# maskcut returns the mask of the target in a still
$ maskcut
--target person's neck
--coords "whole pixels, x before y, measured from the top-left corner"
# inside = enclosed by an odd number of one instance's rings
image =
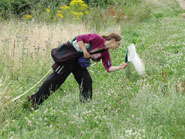
[[[111,45],[111,41],[109,40],[110,41],[106,40],[104,44],[105,46],[105,48],[109,49]]]

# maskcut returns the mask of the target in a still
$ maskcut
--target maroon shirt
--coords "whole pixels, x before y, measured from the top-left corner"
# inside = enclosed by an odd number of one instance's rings
[[[78,36],[77,36],[76,40],[78,41],[76,42],[83,41],[85,43],[91,44],[91,46],[88,50],[88,52],[92,52],[96,51],[105,47],[104,43],[105,43],[106,40],[102,37],[97,34],[93,33],[94,34],[85,34]],[[101,60],[102,58],[102,62],[106,70],[109,72],[109,68],[112,66],[110,56],[110,54],[108,50],[105,51],[101,53],[93,54],[92,53],[91,57],[93,61],[97,62]]]

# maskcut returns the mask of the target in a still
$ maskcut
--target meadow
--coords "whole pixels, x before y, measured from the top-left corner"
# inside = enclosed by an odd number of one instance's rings
[[[185,133],[185,60],[184,56],[185,52],[185,21],[181,15],[184,11],[179,5],[176,0],[152,1],[148,0],[140,5],[133,4],[126,8],[128,19],[122,19],[111,14],[107,10],[103,9],[99,15],[92,8],[87,17],[88,21],[80,18],[80,20],[54,20],[54,22],[45,20],[42,22],[33,18],[28,20],[24,18],[18,19],[13,17],[7,20],[0,19],[0,122],[0,138],[10,138],[14,139],[27,138],[33,138],[37,139],[44,138],[57,138],[102,139],[106,138],[115,139],[138,139],[142,138],[151,139],[185,139]],[[111,73],[106,72],[101,62],[95,63],[92,62],[93,66],[88,68],[93,80],[93,100],[86,103],[80,103],[79,98],[79,88],[72,74],[69,76],[63,85],[35,111],[27,101],[27,96],[37,91],[42,81],[24,96],[11,103],[11,100],[22,94],[36,84],[51,68],[53,61],[50,55],[50,50],[80,34],[87,33],[98,33],[102,35],[110,33],[108,32],[115,32],[120,33],[123,39],[120,47],[116,51],[111,51],[112,65],[118,65],[124,61],[127,48],[129,44],[135,43],[138,54],[144,62],[146,71],[145,75],[141,76],[136,73],[131,63],[126,69]]]

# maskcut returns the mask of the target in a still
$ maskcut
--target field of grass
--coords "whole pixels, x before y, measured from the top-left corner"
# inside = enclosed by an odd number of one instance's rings
[[[0,138],[17,138],[77,138],[81,139],[95,138],[102,139],[106,138],[121,139],[143,138],[152,139],[160,138],[165,139],[185,139],[185,64],[184,60],[185,48],[185,20],[180,16],[183,12],[175,0],[171,0],[159,3],[160,1],[154,0],[151,5],[151,15],[145,19],[139,20],[133,20],[113,25],[105,28],[100,26],[98,32],[90,25],[83,23],[52,23],[48,24],[31,21],[19,21],[14,20],[4,21],[0,21],[0,121]],[[72,75],[70,75],[64,84],[48,99],[37,110],[33,110],[27,102],[27,96],[37,91],[42,82],[40,83],[27,94],[14,102],[9,103],[12,99],[28,90],[42,78],[50,69],[53,62],[50,56],[50,50],[63,42],[70,40],[77,34],[94,32],[102,34],[106,34],[110,32],[117,32],[121,34],[123,38],[121,46],[115,51],[111,51],[112,65],[118,65],[123,62],[126,50],[129,44],[136,43],[136,48],[138,53],[145,63],[146,75],[140,76],[136,73],[131,63],[127,69],[111,73],[107,73],[100,62],[89,68],[89,71],[93,79],[93,101],[85,103],[79,103],[79,89],[77,84]]]

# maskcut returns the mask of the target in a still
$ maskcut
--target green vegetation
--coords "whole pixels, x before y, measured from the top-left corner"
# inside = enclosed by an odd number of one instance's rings
[[[121,3],[116,12],[124,11],[128,18],[120,18],[118,15],[114,16],[105,8],[93,7],[89,7],[87,17],[78,19],[70,17],[65,17],[60,20],[52,20],[38,19],[36,15],[29,13],[33,17],[29,20],[22,18],[11,18],[7,20],[1,19],[0,22],[0,112],[0,138],[85,138],[124,138],[128,139],[133,138],[141,138],[154,139],[158,138],[171,139],[181,139],[185,138],[185,74],[184,60],[185,46],[184,19],[179,15],[183,12],[175,0],[165,0],[162,2],[158,0],[146,2],[139,0],[134,4],[134,0],[129,1],[115,1]],[[15,97],[20,95],[29,89],[41,79],[47,72],[51,68],[52,62],[50,55],[51,48],[55,47],[79,34],[93,32],[102,34],[106,34],[110,32],[120,32],[123,38],[121,47],[114,51],[111,50],[112,64],[117,65],[124,61],[125,52],[129,44],[135,43],[138,53],[145,63],[146,72],[146,76],[139,76],[135,71],[131,63],[127,69],[111,73],[107,73],[100,62],[89,68],[89,71],[93,79],[93,84],[94,92],[92,101],[83,104],[79,102],[79,89],[77,84],[72,75],[66,81],[53,95],[40,106],[38,110],[33,110],[27,100],[27,96],[37,91],[42,82],[27,94],[14,102],[8,103]],[[44,9],[46,12],[47,5]],[[73,22],[70,22],[71,18]]]

